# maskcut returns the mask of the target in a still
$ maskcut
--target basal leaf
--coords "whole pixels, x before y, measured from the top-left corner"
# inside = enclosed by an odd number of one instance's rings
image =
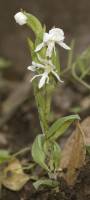
[[[42,186],[55,187],[59,186],[58,185],[58,182],[53,180],[47,179],[42,179],[37,181],[33,184],[35,188],[37,191],[39,187]]]
[[[43,147],[44,147],[43,143],[44,145],[44,136],[40,134],[40,135],[37,136],[32,146],[32,156],[35,162],[37,163],[43,168],[48,171],[49,171],[49,170],[45,162],[45,157],[46,159],[45,153]]]
[[[59,145],[55,142],[54,142],[50,145],[52,146],[51,157],[49,164],[50,166],[50,170],[52,171],[56,170],[59,166],[61,157],[61,150]]]
[[[69,115],[71,116],[64,117],[59,119],[51,126],[49,130],[48,139],[53,140],[55,140],[63,134],[71,124],[73,121],[78,120],[81,118],[77,115]]]

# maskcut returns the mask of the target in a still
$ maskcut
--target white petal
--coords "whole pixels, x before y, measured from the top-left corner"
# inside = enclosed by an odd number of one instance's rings
[[[38,52],[39,51],[45,46],[43,42],[38,45],[37,46],[35,50],[35,52]]]
[[[56,77],[59,82],[63,83],[65,81],[62,81],[56,72],[52,70],[53,75]]]
[[[51,58],[53,52],[54,46],[54,42],[52,41],[48,43],[48,47],[46,52],[46,56],[50,58]]]
[[[44,33],[43,42],[46,43],[49,41],[50,37],[50,35],[48,33]]]
[[[61,45],[60,46],[67,50],[70,50],[71,48],[63,42],[61,42],[57,44]]]
[[[56,28],[54,28],[49,31],[50,39],[56,42],[60,42],[60,41],[64,40],[64,33],[62,29]]]
[[[31,82],[36,78],[42,76],[42,74],[37,75],[33,76],[34,77],[30,80]]]
[[[49,32],[49,34],[59,34],[64,36],[64,31],[62,29],[58,28],[52,28]]]
[[[19,12],[14,15],[14,16],[16,23],[20,24],[18,25],[22,25],[26,24],[27,20],[27,17],[21,12]]]
[[[48,78],[48,74],[46,72],[44,73],[43,74],[39,82],[39,89],[43,87],[45,83],[47,78]]]
[[[28,66],[27,69],[30,70],[34,72],[35,71],[35,67],[33,66]]]
[[[37,63],[33,61],[32,60],[32,65],[37,68],[43,68],[44,70],[44,65],[40,64],[41,63]]]

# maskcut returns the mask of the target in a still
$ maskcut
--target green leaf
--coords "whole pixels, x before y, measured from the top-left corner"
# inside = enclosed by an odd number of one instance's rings
[[[43,186],[53,187],[57,187],[58,186],[58,182],[53,180],[47,179],[42,179],[37,181],[33,184],[36,190],[38,190],[40,186],[44,185]]]
[[[40,22],[36,17],[31,14],[24,12],[24,13],[27,17],[27,24],[32,30],[35,34],[36,36],[40,36],[39,35],[43,30],[42,26]]]
[[[5,150],[0,150],[0,164],[9,159],[10,157],[9,152]]]
[[[60,164],[61,154],[61,150],[59,145],[55,142],[53,142],[52,145],[51,153],[50,166],[50,170],[53,171],[58,168]]]
[[[32,146],[32,156],[35,162],[39,164],[41,167],[48,171],[49,171],[48,167],[45,162],[45,160],[46,156],[43,148],[44,146],[44,136],[40,134],[36,137],[36,138]]]
[[[72,122],[76,120],[80,120],[80,119],[79,115],[69,115],[71,116],[64,117],[59,119],[50,127],[48,137],[48,141],[50,139],[51,140],[55,140],[63,134],[71,124]]]

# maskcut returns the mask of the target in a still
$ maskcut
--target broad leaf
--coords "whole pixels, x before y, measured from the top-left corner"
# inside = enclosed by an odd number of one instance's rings
[[[50,167],[51,172],[52,171],[57,170],[58,166],[59,167],[61,156],[61,150],[59,145],[55,142],[54,141],[51,145],[51,149],[52,148],[50,159],[51,158],[49,163]]]
[[[48,137],[48,141],[50,139],[51,140],[55,140],[63,134],[71,124],[73,121],[78,120],[81,118],[77,115],[69,115],[71,116],[64,117],[59,119],[50,127]]]
[[[53,187],[57,187],[58,186],[58,182],[53,180],[47,179],[42,179],[37,181],[33,184],[36,190],[38,190],[40,186],[44,186]]]
[[[45,160],[46,156],[43,148],[44,146],[44,136],[40,134],[40,135],[37,136],[32,146],[32,154],[33,160],[37,163],[43,168],[48,171],[49,171],[48,167],[45,162]]]

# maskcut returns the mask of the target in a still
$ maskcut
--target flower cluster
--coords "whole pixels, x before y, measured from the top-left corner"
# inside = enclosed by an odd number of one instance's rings
[[[35,79],[37,77],[41,77],[40,81],[39,82],[39,88],[41,88],[47,83],[49,83],[49,76],[50,74],[54,75],[57,80],[61,82],[62,82],[60,78],[57,73],[55,65],[53,65],[52,61],[51,57],[52,59],[53,50],[55,54],[56,53],[55,48],[55,44],[57,44],[64,48],[64,49],[69,50],[70,50],[70,47],[65,44],[64,41],[65,38],[63,30],[59,28],[55,28],[55,27],[48,32],[50,33],[44,33],[43,35],[43,39],[42,43],[38,44],[35,49],[36,54],[37,52],[38,60],[40,62],[36,63],[37,62],[32,61],[32,65],[28,67],[28,69],[39,74],[34,75],[34,76],[31,80],[31,81]],[[27,23],[27,16],[22,12],[18,12],[14,17],[16,21],[19,25],[23,25]],[[38,53],[43,47],[46,47],[47,48],[46,53],[46,59],[41,58]],[[43,72],[41,73],[40,74],[38,69],[42,69]]]

